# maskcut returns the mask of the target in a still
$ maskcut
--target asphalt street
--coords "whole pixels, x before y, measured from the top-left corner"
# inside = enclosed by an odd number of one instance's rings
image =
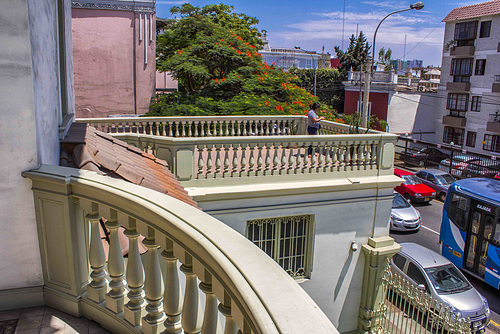
[[[439,242],[439,232],[441,224],[443,203],[434,199],[428,204],[414,204],[415,208],[420,211],[422,217],[423,223],[419,231],[411,233],[395,232],[391,232],[391,236],[399,243],[406,242],[413,242],[424,246],[441,254],[441,248]],[[488,300],[490,308],[492,312],[491,322],[485,333],[491,333],[500,334],[500,291],[471,276],[466,274],[467,277],[473,286]]]

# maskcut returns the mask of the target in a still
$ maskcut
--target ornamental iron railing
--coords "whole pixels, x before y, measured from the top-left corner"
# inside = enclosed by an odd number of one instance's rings
[[[435,300],[424,291],[420,290],[413,284],[395,272],[391,271],[390,262],[387,260],[385,271],[382,278],[383,292],[385,296],[384,302],[379,310],[375,312],[377,316],[378,322],[374,325],[372,333],[395,333],[442,334],[446,333],[463,334],[471,334],[471,324],[470,319],[459,318],[453,313],[452,308]]]

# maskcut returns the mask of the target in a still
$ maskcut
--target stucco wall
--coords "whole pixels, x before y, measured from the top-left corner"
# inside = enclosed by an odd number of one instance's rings
[[[48,0],[12,1],[0,11],[0,90],[0,156],[2,157],[0,191],[2,195],[0,203],[1,216],[0,221],[2,232],[0,236],[1,253],[0,258],[0,290],[38,286],[43,284],[33,199],[30,182],[22,178],[21,172],[37,167],[39,163],[57,163],[59,158],[58,141],[58,126],[61,118],[59,102],[58,72],[58,62],[56,38],[56,2]]]
[[[152,43],[147,40],[139,41],[139,15],[131,11],[83,9],[73,8],[72,13],[72,18],[75,95],[76,113],[77,117],[104,117],[115,114],[142,114],[147,112],[154,91],[155,81],[155,41],[154,34]],[[144,42],[148,45],[147,50],[148,64],[144,63]],[[141,32],[144,32],[144,20],[142,20]]]
[[[388,189],[383,186],[379,190],[367,188],[363,190],[338,190],[332,189],[320,191],[303,185],[297,184],[298,190],[289,195],[280,195],[275,194],[252,196],[238,200],[234,195],[228,194],[224,200],[214,201],[205,201],[202,195],[194,198],[204,210],[242,234],[246,233],[246,222],[253,219],[295,215],[313,214],[315,223],[315,236],[311,278],[299,283],[323,310],[341,333],[357,329],[363,274],[364,258],[360,250],[353,252],[350,247],[353,240],[360,246],[366,244],[369,237],[388,235],[388,223],[392,199],[392,187]]]
[[[436,105],[439,99],[437,93],[405,92],[395,92],[389,96],[388,117],[389,131],[396,134],[409,133],[417,134],[420,133],[431,132],[420,136],[414,135],[413,138],[425,140],[433,140],[434,136],[435,126],[434,120],[436,112]]]

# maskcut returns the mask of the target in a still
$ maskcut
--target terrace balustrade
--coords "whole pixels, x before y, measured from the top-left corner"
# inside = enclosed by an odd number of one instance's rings
[[[361,134],[349,134],[351,129],[348,125],[326,121],[321,122],[320,134],[315,136],[305,135],[307,124],[307,116],[236,116],[235,117],[149,118],[139,118],[81,119],[77,122],[87,122],[98,129],[167,161],[171,170],[184,187],[247,184],[370,176],[391,175],[394,155],[394,145],[397,136],[372,130],[360,129]],[[307,156],[308,147],[313,147],[314,154]]]
[[[83,316],[96,321],[114,333],[219,333],[222,327],[225,334],[252,333],[338,333],[326,316],[299,285],[275,262],[250,241],[223,223],[198,209],[169,196],[123,181],[72,168],[43,165],[39,168],[22,174],[32,181],[36,210],[45,284],[44,295],[46,304],[76,316]],[[104,221],[110,232],[109,251],[106,256],[100,234],[100,226]],[[125,262],[119,238],[121,228],[128,239],[128,256]],[[141,236],[148,251],[141,256],[138,245]],[[206,296],[205,306],[200,304],[200,289]],[[185,275],[185,285],[182,290],[180,275]],[[219,311],[225,320],[223,325],[220,321]]]

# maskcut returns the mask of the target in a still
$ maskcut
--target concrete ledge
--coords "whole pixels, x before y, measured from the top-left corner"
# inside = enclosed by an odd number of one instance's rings
[[[266,183],[251,185],[225,186],[217,187],[198,187],[186,188],[190,196],[198,202],[224,200],[225,199],[242,199],[279,196],[302,195],[309,193],[329,192],[343,190],[353,190],[384,188],[393,188],[401,183],[401,179],[393,175],[386,175],[378,177],[365,177],[347,178],[324,180],[313,180],[296,182]]]
[[[3,290],[0,291],[0,311],[16,309],[23,308],[40,306],[44,305],[43,286],[34,286],[36,287],[31,287],[15,289]]]

